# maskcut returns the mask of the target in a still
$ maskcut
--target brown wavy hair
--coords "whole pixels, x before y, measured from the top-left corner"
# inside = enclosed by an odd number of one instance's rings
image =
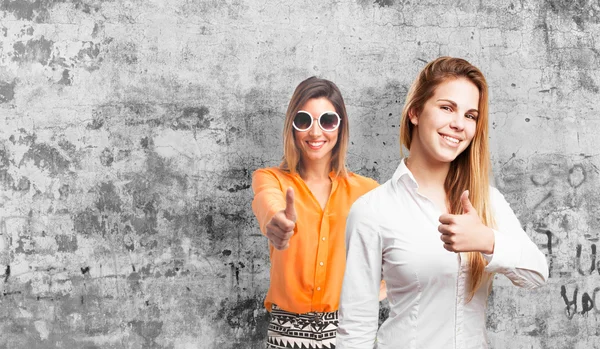
[[[289,103],[285,119],[283,133],[284,153],[280,167],[283,170],[292,173],[298,173],[302,166],[301,154],[295,143],[294,129],[292,124],[297,113],[308,100],[316,98],[325,98],[332,103],[341,120],[341,123],[338,129],[338,137],[337,142],[332,150],[331,165],[331,170],[339,177],[343,177],[347,176],[346,160],[346,155],[348,147],[349,131],[348,119],[345,104],[339,88],[331,81],[313,76],[301,82],[296,88]]]
[[[469,190],[469,198],[482,221],[487,227],[495,227],[495,221],[491,210],[489,192],[491,168],[488,139],[488,87],[484,76],[480,70],[464,59],[448,57],[440,57],[428,63],[421,71],[409,90],[402,113],[400,133],[401,142],[409,151],[411,143],[414,125],[410,122],[409,112],[420,114],[427,100],[433,96],[437,86],[449,79],[465,78],[474,84],[479,90],[478,116],[475,134],[469,146],[452,162],[444,184],[449,208],[451,214],[463,214],[463,209],[460,199],[461,195],[465,190]],[[483,272],[487,262],[479,252],[468,252],[470,272],[468,301],[470,301],[485,277],[490,277]]]

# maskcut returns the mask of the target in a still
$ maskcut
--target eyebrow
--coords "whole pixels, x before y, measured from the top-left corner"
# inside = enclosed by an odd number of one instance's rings
[[[435,102],[444,101],[449,103],[455,108],[457,108],[457,106],[456,102],[453,101],[448,99],[439,99]],[[474,112],[479,113],[479,111],[478,110],[473,108],[474,109],[469,109],[468,112]]]

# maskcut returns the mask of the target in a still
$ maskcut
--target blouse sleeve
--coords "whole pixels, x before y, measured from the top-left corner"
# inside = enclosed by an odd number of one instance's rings
[[[378,230],[374,223],[372,211],[363,197],[354,203],[349,213],[346,226],[346,243],[347,253],[346,268],[340,300],[339,315],[339,323],[336,344],[337,349],[345,349],[374,348],[378,327],[379,303],[378,297],[380,288],[382,263],[381,242]]]
[[[252,176],[252,187],[254,194],[254,198],[252,204],[253,211],[258,221],[261,232],[264,234],[266,233],[266,226],[276,213],[285,209],[285,197],[279,180],[271,171],[264,169],[259,169],[254,172]]]
[[[545,283],[548,277],[548,266],[545,256],[529,238],[503,195],[494,188],[491,188],[491,199],[498,229],[494,229],[495,240],[494,253],[491,255],[484,256],[489,262],[485,270],[491,273],[499,273],[503,274],[510,279],[513,284],[520,287],[531,289],[541,286]]]

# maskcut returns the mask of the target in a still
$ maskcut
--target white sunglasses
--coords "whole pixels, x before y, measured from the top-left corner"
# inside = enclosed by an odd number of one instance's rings
[[[341,122],[341,118],[336,112],[332,111],[326,111],[321,114],[317,119],[319,127],[326,132],[333,132],[340,126]],[[294,118],[293,122],[293,126],[296,130],[301,132],[309,130],[313,126],[314,118],[309,112],[300,110]]]

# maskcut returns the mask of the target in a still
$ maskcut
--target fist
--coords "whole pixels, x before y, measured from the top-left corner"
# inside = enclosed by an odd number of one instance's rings
[[[438,230],[441,234],[440,239],[443,241],[445,249],[452,252],[481,252],[492,255],[494,247],[494,235],[493,231],[482,223],[480,218],[471,203],[468,197],[469,193],[467,189],[461,196],[461,200],[463,208],[463,214],[459,215],[445,214],[440,216]]]
[[[266,235],[272,245],[279,250],[286,250],[289,246],[289,241],[294,233],[296,218],[296,214],[294,206],[294,192],[292,188],[288,188],[286,192],[286,208],[276,213],[266,226]]]

